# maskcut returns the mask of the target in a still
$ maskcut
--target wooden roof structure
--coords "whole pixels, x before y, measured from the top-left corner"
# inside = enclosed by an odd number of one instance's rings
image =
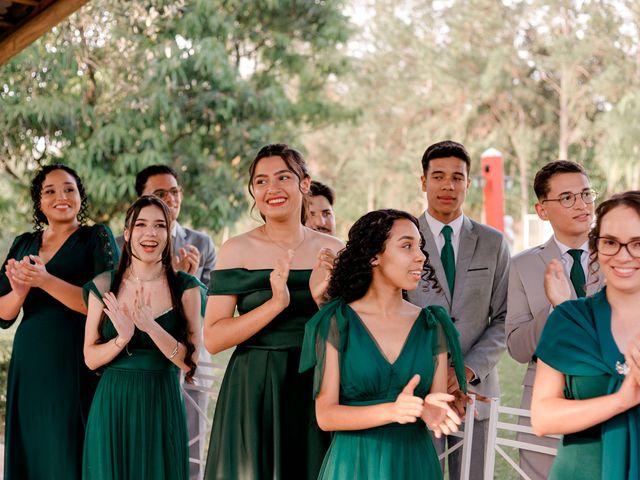
[[[85,4],[89,0],[0,0],[0,66],[6,62],[56,25]]]

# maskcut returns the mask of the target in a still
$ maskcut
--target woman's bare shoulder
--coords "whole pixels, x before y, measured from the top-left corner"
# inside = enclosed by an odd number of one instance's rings
[[[224,243],[220,249],[215,269],[238,268],[246,268],[244,264],[249,252],[253,252],[258,241],[255,229],[249,231],[231,238]]]
[[[307,233],[311,242],[313,242],[317,249],[324,248],[329,248],[335,252],[337,252],[345,247],[344,242],[336,237],[309,229],[308,228]]]

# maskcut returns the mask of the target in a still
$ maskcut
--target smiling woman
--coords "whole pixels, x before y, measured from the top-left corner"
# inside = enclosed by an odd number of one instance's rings
[[[113,267],[117,259],[117,249],[110,230],[103,225],[85,226],[86,196],[82,182],[74,171],[65,165],[57,164],[42,168],[34,177],[31,187],[35,232],[24,234],[16,238],[0,271],[0,327],[9,328],[22,308],[24,315],[15,335],[8,382],[5,451],[5,479],[81,478],[81,464],[86,420],[98,378],[81,362],[86,308],[82,298],[82,285],[98,274]]]
[[[304,227],[301,222],[304,198],[309,188],[310,179],[303,156],[283,143],[262,147],[250,167],[249,191],[264,221],[262,225],[223,244],[211,279],[205,321],[205,345],[212,354],[237,345],[227,368],[216,407],[207,462],[205,479],[243,479],[266,478],[278,480],[290,478],[315,480],[330,438],[321,432],[316,424],[311,393],[313,379],[311,373],[297,374],[305,322],[318,310],[314,299],[323,296],[331,262],[321,263],[312,276],[312,270],[321,251],[331,259],[329,250],[338,251],[343,245],[339,240]],[[239,316],[233,316],[237,307]]]
[[[89,303],[84,348],[85,361],[91,369],[104,368],[88,420],[83,465],[84,480],[124,478],[167,478],[179,480],[188,478],[188,445],[184,405],[179,387],[178,369],[185,371],[185,381],[191,382],[196,368],[196,345],[200,344],[199,339],[203,285],[193,276],[173,269],[171,244],[168,240],[170,211],[163,201],[153,195],[140,197],[127,211],[122,257],[117,270],[103,273],[87,284],[84,289]]]
[[[548,318],[535,353],[538,363],[532,399],[532,424],[537,434],[564,434],[549,479],[571,479],[576,478],[625,480],[640,478],[640,468],[638,427],[640,419],[640,326],[637,313],[640,309],[640,190],[615,195],[596,208],[596,223],[588,236],[592,270],[601,269],[607,286],[595,295],[561,303]],[[563,268],[561,264],[551,264],[544,284],[551,297],[558,298],[569,289],[565,276],[555,274]]]
[[[301,372],[315,367],[314,392],[318,422],[323,430],[335,432],[319,476],[322,480],[381,478],[386,480],[415,478],[442,479],[442,471],[427,426],[438,438],[457,430],[460,419],[447,402],[455,401],[455,396],[446,394],[449,352],[452,358],[460,385],[465,389],[465,376],[457,332],[445,309],[434,306],[421,309],[403,299],[403,291],[416,289],[423,275],[431,288],[438,288],[434,272],[422,248],[424,241],[418,229],[418,221],[408,213],[395,210],[378,210],[361,217],[350,230],[346,248],[337,257],[327,293],[333,298],[307,323],[300,365]]]

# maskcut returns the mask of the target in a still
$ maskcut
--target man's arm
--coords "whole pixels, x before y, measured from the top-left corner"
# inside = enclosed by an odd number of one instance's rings
[[[516,261],[511,263],[509,278],[506,324],[506,340],[509,353],[515,360],[521,363],[528,363],[532,358],[543,328],[548,317],[550,307],[548,303],[537,312],[531,312],[527,294],[520,275],[520,262]],[[543,277],[538,280],[543,283]]]
[[[203,284],[208,287],[210,279],[211,272],[214,270],[217,258],[214,244],[211,238],[207,235],[205,235],[207,243],[202,253],[202,261],[203,269],[202,274],[200,279]]]
[[[473,371],[480,382],[484,380],[497,364],[505,348],[505,324],[510,255],[506,241],[502,237],[496,260],[496,267],[492,285],[489,313],[488,325],[483,333],[465,355],[465,365]]]

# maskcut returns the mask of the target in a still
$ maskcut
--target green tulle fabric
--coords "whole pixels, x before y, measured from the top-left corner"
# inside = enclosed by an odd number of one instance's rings
[[[321,310],[310,319],[306,326],[299,371],[303,372],[315,367],[314,376],[314,397],[318,395],[323,376],[327,340],[335,346],[339,353],[344,352],[348,343],[347,326],[354,312],[341,298],[337,298],[324,305]],[[466,393],[467,387],[463,358],[458,338],[459,334],[445,309],[441,306],[433,305],[423,309],[416,322],[425,322],[427,328],[438,332],[437,336],[433,334],[430,349],[435,355],[443,351],[448,351],[457,379],[462,390]]]

